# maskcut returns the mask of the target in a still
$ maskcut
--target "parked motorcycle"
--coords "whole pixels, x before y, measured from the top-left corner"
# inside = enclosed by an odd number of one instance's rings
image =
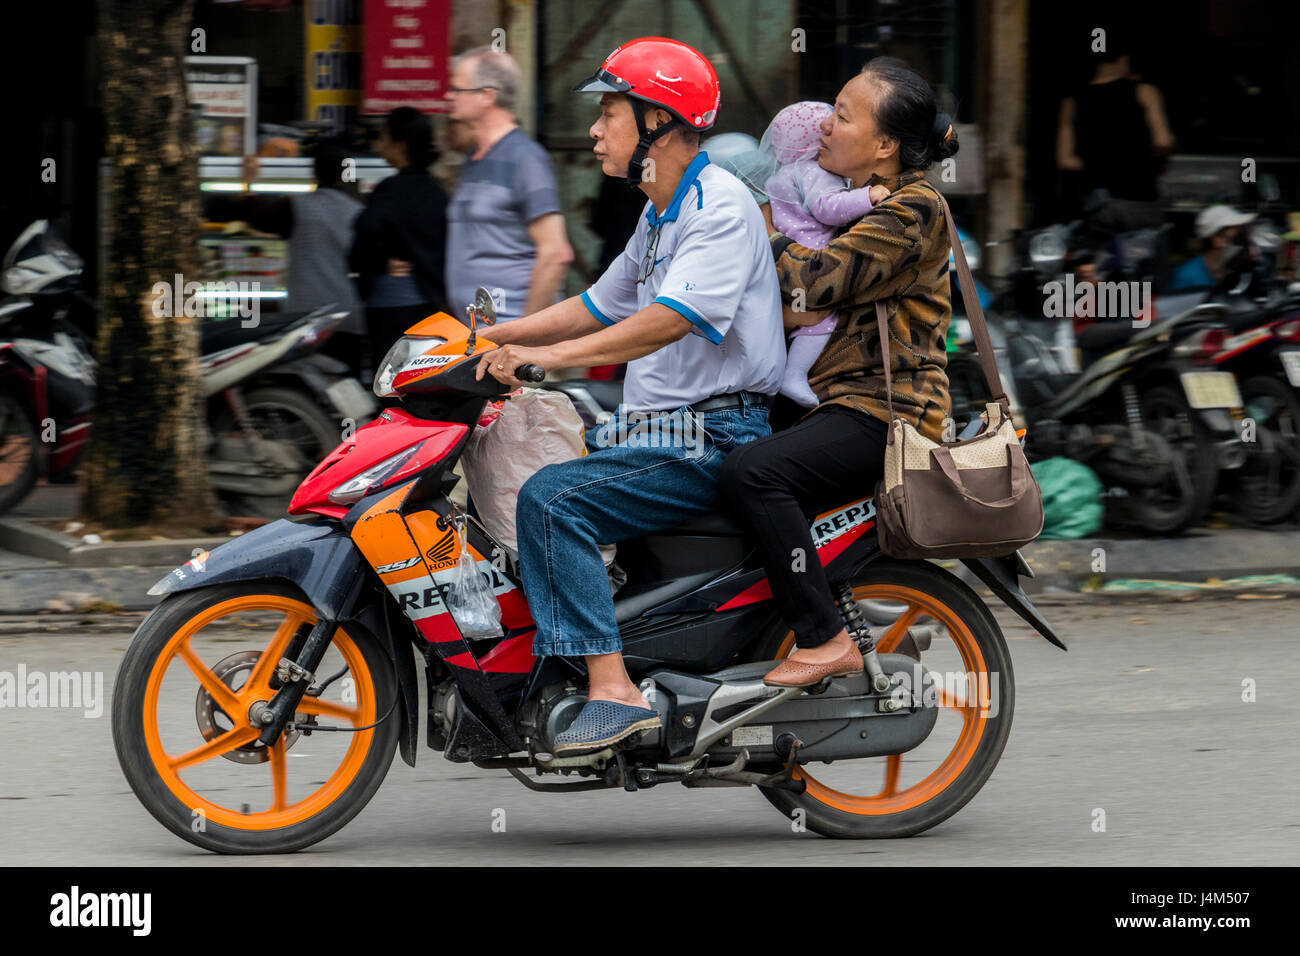
[[[0,302],[0,515],[17,505],[27,494],[40,476],[55,482],[70,480],[89,434],[94,385],[94,364],[87,341],[71,315],[80,304],[77,282],[83,261],[51,231],[46,220],[33,223],[12,244],[3,261],[1,284],[6,295]]]
[[[1252,430],[1245,445],[1254,452],[1226,490],[1231,506],[1254,524],[1271,524],[1287,519],[1300,505],[1300,388],[1300,293],[1293,290],[1259,302],[1239,295],[1224,298],[1228,331],[1210,360],[1214,366],[1233,373],[1240,381],[1245,420]]]
[[[263,317],[255,327],[245,329],[238,320],[206,321],[202,327],[202,389],[208,403],[209,471],[215,489],[233,513],[262,517],[280,517],[300,479],[336,444],[343,433],[370,418],[378,404],[349,373],[346,363],[320,353],[318,348],[349,315],[324,307],[307,313],[279,313]]]
[[[248,329],[237,319],[206,319],[201,326],[201,385],[207,404],[209,477],[222,500],[235,513],[263,517],[282,516],[297,483],[337,442],[342,433],[368,419],[378,404],[350,375],[346,364],[317,350],[349,314],[324,307],[308,313],[278,313],[262,316]],[[3,262],[3,287],[8,296],[0,302],[0,514],[22,499],[42,473],[54,481],[68,479],[89,435],[95,368],[91,349],[72,317],[74,308],[93,315],[96,304],[79,289],[83,261],[41,219],[27,228],[12,245]]]
[[[1016,689],[1007,645],[991,612],[969,586],[934,563],[889,561],[877,549],[873,501],[865,496],[817,516],[810,528],[849,631],[864,652],[865,671],[808,689],[767,687],[762,676],[794,646],[747,533],[723,514],[708,514],[619,545],[630,576],[614,600],[628,667],[662,717],[662,727],[592,753],[557,758],[553,743],[586,701],[582,660],[532,657],[534,623],[522,589],[517,556],[449,501],[457,460],[487,401],[509,393],[496,379],[474,377],[480,355],[496,346],[476,334],[478,318],[493,320],[489,293],[480,288],[469,327],[441,312],[413,326],[382,361],[374,391],[398,401],[329,454],[297,489],[287,519],[256,529],[176,569],[150,591],[164,599],[139,627],[120,666],[113,698],[114,747],[131,788],[160,824],[197,846],[226,853],[290,852],[311,845],[343,827],[374,795],[398,750],[414,766],[421,718],[412,644],[425,664],[428,745],[453,761],[506,772],[535,791],[640,790],[672,782],[689,787],[753,786],[783,813],[828,836],[901,837],[928,830],[960,810],[986,782],[1007,743]],[[1049,642],[1065,647],[1018,586],[1027,565],[1016,555],[963,563]],[[462,551],[478,566],[478,586],[494,595],[501,625],[494,637],[464,637],[467,577],[456,574]],[[904,609],[885,627],[867,627],[859,602],[897,601]],[[536,382],[545,372],[532,365],[515,373]]]
[[[1079,372],[1068,371],[1052,341],[1058,337],[1051,320],[1016,319],[990,312],[990,337],[1006,350],[999,358],[1005,385],[1028,429],[1026,450],[1033,461],[1060,455],[1088,464],[1108,487],[1122,489],[1120,515],[1150,531],[1169,535],[1185,529],[1206,512],[1222,471],[1241,467],[1248,455],[1234,423],[1241,418],[1241,400],[1233,376],[1207,367],[1223,336],[1221,307],[1203,306],[1139,329],[1122,322],[1093,324],[1077,336],[1084,355],[1098,355]],[[949,356],[949,375],[955,420],[979,408],[989,396],[972,345]],[[1050,328],[1042,335],[1035,330],[1044,324]]]

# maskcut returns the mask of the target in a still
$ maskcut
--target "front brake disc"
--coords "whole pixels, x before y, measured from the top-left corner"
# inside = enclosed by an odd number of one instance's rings
[[[212,741],[235,728],[236,722],[217,705],[206,689],[200,686],[196,700],[196,718],[200,732],[206,741]],[[248,678],[261,656],[261,651],[247,650],[233,653],[220,661],[212,669],[215,676],[233,690],[237,690]],[[224,758],[240,764],[256,764],[268,761],[270,757],[267,747],[258,740],[220,754]],[[286,730],[282,734],[286,751],[291,748],[301,735],[297,729]]]

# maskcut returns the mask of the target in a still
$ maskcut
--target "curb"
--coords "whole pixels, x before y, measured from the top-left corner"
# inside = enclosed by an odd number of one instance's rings
[[[1034,542],[1021,550],[1036,577],[1020,579],[1024,592],[1032,598],[1161,599],[1156,591],[1082,592],[1088,582],[1131,578],[1197,582],[1277,573],[1300,577],[1300,531],[1264,531],[1233,528],[1226,532],[1203,532],[1170,539],[1115,539],[1097,538]],[[196,546],[211,549],[229,538],[157,542],[67,546],[66,536],[39,528],[19,548],[9,531],[21,521],[0,520],[4,546],[30,555],[36,547],[46,549],[34,556],[63,562],[63,566],[22,568],[0,572],[0,613],[70,612],[103,603],[134,611],[152,609],[160,600],[145,593],[160,579],[187,560]],[[936,561],[983,594],[986,588],[960,561],[949,559]],[[1195,590],[1197,598],[1262,590],[1289,592],[1293,589],[1270,586],[1264,588],[1249,586]],[[1097,548],[1106,562],[1104,572],[1092,571]]]
[[[26,555],[57,562],[70,568],[121,568],[129,566],[175,567],[189,560],[197,549],[209,551],[232,538],[228,536],[134,542],[108,542],[97,544],[85,544],[62,532],[51,530],[21,519],[0,519],[0,539],[6,549]]]
[[[147,591],[175,566],[160,567],[82,568],[33,568],[0,572],[0,609],[5,613],[76,612],[90,606],[115,605],[123,610],[151,610],[161,598],[148,595]]]
[[[1270,531],[1250,529],[1231,529],[1224,531],[1193,531],[1180,538],[1142,539],[1087,538],[1083,539],[1037,541],[1021,549],[1035,576],[1021,581],[1027,595],[1049,590],[1078,590],[1095,577],[1104,581],[1130,578],[1196,581],[1278,573],[1300,576],[1300,531]],[[1094,561],[1104,560],[1104,570],[1093,571]]]

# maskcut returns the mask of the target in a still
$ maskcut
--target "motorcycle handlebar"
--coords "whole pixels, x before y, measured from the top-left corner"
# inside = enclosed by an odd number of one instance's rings
[[[517,367],[514,372],[514,376],[519,380],[534,383],[539,383],[544,380],[546,373],[544,369],[538,365],[530,363],[524,363]]]

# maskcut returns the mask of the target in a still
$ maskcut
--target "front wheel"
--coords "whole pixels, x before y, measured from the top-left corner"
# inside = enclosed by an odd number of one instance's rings
[[[913,836],[940,824],[967,804],[990,777],[1008,740],[1014,707],[1014,681],[1010,657],[1000,629],[988,608],[964,582],[929,562],[907,562],[879,559],[860,570],[850,583],[856,602],[895,602],[902,610],[891,623],[875,629],[878,653],[900,653],[915,657],[935,676],[939,714],[932,732],[922,744],[905,754],[796,766],[792,774],[807,784],[804,793],[762,787],[762,794],[785,815],[824,836],[838,838],[889,838]],[[785,658],[794,647],[794,633],[782,627],[768,635],[756,650],[755,660]]]
[[[360,811],[378,789],[392,761],[400,728],[392,707],[397,693],[393,666],[377,639],[366,633],[338,630],[315,675],[311,696],[304,697],[289,727],[271,747],[261,745],[249,711],[259,701],[269,701],[279,686],[275,671],[281,657],[295,658],[317,618],[312,608],[292,588],[266,582],[249,582],[184,592],[164,600],[140,625],[123,658],[114,689],[112,715],[114,745],[126,779],[147,810],[171,832],[207,850],[236,854],[292,852],[320,841],[342,827]],[[322,726],[350,728],[339,732],[311,729]]]
[[[0,515],[17,504],[29,493],[37,478],[39,451],[38,437],[33,423],[20,403],[4,390],[0,390]]]
[[[1300,504],[1300,396],[1287,382],[1267,375],[1253,376],[1240,384],[1246,417],[1255,423],[1256,433],[1253,446],[1257,451],[1247,457],[1246,463],[1235,477],[1235,502],[1241,514],[1255,524],[1266,525],[1284,521]]]
[[[250,391],[241,397],[251,425],[261,438],[279,443],[291,452],[297,463],[290,476],[295,482],[305,477],[342,439],[342,422],[337,422],[307,394],[285,387],[262,387]],[[231,494],[226,496],[231,513],[254,517],[275,518],[282,517],[291,499],[292,486],[289,493],[281,495]],[[222,412],[213,423],[214,434],[221,435],[239,430],[230,412]]]

